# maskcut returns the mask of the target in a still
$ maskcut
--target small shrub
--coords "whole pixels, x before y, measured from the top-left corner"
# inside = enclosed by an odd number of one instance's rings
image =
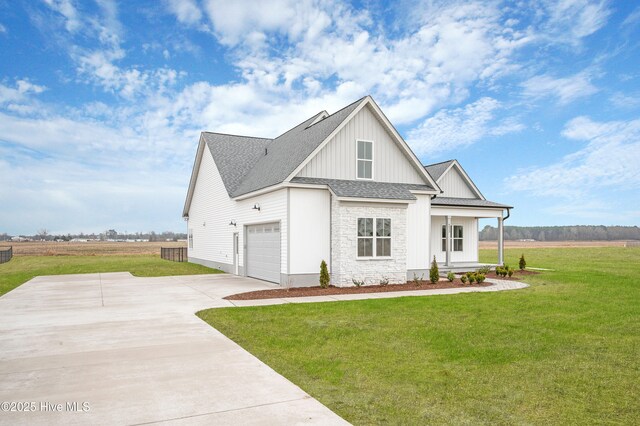
[[[455,274],[452,272],[448,272],[447,274],[447,278],[449,282],[453,282],[455,278]]]
[[[525,270],[526,266],[526,261],[524,255],[525,254],[522,254],[519,260],[519,269],[521,270]]]
[[[434,255],[433,259],[429,273],[430,280],[432,284],[435,284],[439,279],[439,272],[435,256]]]
[[[461,279],[461,281],[463,285],[467,283],[468,279],[466,275],[463,274],[460,279]]]
[[[509,268],[507,272],[508,276],[511,277],[512,277],[513,273],[514,273],[514,269],[510,268]]]
[[[414,271],[413,276],[413,282],[415,286],[420,286],[423,280],[424,276],[424,274],[421,274],[420,278]]]
[[[381,287],[382,286],[387,286],[389,284],[389,280],[388,277],[384,276],[383,276],[379,283]]]
[[[486,277],[485,274],[479,273],[477,274],[476,275],[476,280],[479,284],[485,281]]]
[[[507,271],[506,267],[503,267],[499,266],[497,267],[496,268],[496,274],[499,276],[504,277],[507,275]]]
[[[480,273],[486,275],[490,272],[490,266],[484,266],[480,268],[475,272]]]
[[[326,262],[324,260],[321,262],[320,269],[320,276],[319,280],[321,289],[322,288],[326,288],[328,287],[330,282],[330,278]]]
[[[352,281],[355,286],[359,288],[364,285],[365,285],[365,280],[359,281],[355,279],[352,279]]]
[[[470,273],[469,278],[468,276],[469,282],[469,284],[473,284],[473,282],[477,282],[477,277],[476,273]]]

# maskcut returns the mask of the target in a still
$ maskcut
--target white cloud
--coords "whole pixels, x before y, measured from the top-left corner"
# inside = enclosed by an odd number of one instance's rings
[[[4,34],[7,33],[7,30],[5,26],[1,24],[0,25],[0,34]]]
[[[193,0],[165,0],[168,10],[175,15],[179,22],[189,25],[199,24],[202,18],[202,13],[197,3]]]
[[[64,17],[65,21],[65,28],[70,32],[75,32],[81,28],[82,24],[77,11],[71,0],[43,0],[50,8]]]
[[[523,90],[523,95],[528,98],[539,99],[547,97],[556,97],[560,105],[565,105],[574,101],[580,98],[587,97],[598,92],[598,88],[591,83],[591,77],[588,72],[584,71],[568,77],[560,78],[553,77],[547,74],[535,76],[522,83]]]
[[[640,7],[638,7],[626,17],[622,24],[622,26],[632,26],[636,24],[636,23],[640,21]]]
[[[485,137],[497,136],[520,131],[525,127],[513,119],[497,121],[495,117],[497,111],[502,108],[501,103],[494,99],[486,97],[464,107],[451,110],[442,109],[408,133],[408,143],[418,155],[429,154],[450,151],[470,145]]]
[[[542,25],[541,37],[545,38],[553,42],[564,42],[575,46],[580,44],[583,38],[591,35],[599,30],[607,23],[608,19],[612,12],[608,6],[609,1],[603,0],[545,0],[543,3],[547,19]]]
[[[625,121],[596,122],[587,117],[577,117],[567,123],[562,133],[565,138],[588,142],[585,147],[563,158],[559,161],[543,167],[535,167],[528,170],[524,170],[509,178],[505,182],[508,188],[515,191],[521,191],[542,196],[556,196],[571,199],[579,198],[603,188],[613,191],[628,190],[640,187],[640,170],[637,166],[640,162],[640,119]]]
[[[635,108],[640,106],[640,93],[631,93],[615,92],[609,98],[612,104],[618,108],[624,109],[628,109]]]

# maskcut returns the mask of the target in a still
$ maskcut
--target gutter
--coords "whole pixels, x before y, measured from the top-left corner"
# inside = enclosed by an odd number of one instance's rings
[[[433,200],[439,195],[445,192],[442,190],[440,190],[440,194],[435,194],[431,196],[431,200]]]
[[[506,217],[503,218],[503,221],[507,220],[510,216],[510,208],[505,209],[507,210],[507,214]]]

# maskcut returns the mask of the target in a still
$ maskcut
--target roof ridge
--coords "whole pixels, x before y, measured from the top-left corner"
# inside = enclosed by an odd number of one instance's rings
[[[297,124],[288,130],[281,134],[272,140],[274,140],[280,138],[290,132],[298,128],[309,121],[316,118],[317,117],[325,111],[323,110]],[[309,126],[304,129],[310,127],[312,126]]]
[[[218,132],[204,131],[200,133],[215,134],[220,135],[237,137],[248,138],[266,140],[274,140],[271,138],[259,137],[255,136],[251,136],[234,134]]]
[[[359,99],[340,109],[331,114],[327,115],[326,117],[311,125],[307,127],[307,129],[312,127],[321,122],[331,117],[348,108],[355,104],[356,104],[360,102],[369,96],[370,95],[365,95]],[[327,110],[323,111],[326,112],[326,111]]]
[[[456,159],[451,159],[449,160],[443,161],[436,163],[428,164],[422,166],[424,167],[429,167],[438,165],[450,162],[457,161]]]

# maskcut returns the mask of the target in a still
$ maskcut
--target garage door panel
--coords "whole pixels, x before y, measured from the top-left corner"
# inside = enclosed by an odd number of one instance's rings
[[[280,245],[280,230],[279,223],[271,223],[267,224],[253,225],[247,227],[247,275],[253,277],[277,283],[280,283],[280,266],[281,262]]]

